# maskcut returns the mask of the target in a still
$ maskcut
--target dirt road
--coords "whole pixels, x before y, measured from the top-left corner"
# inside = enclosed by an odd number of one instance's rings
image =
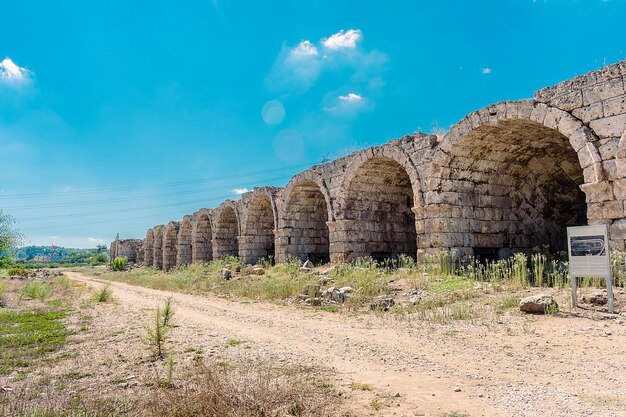
[[[205,344],[207,332],[250,342],[250,349],[260,355],[270,353],[287,362],[317,365],[332,369],[336,384],[346,390],[359,415],[440,416],[455,412],[473,416],[626,415],[626,327],[622,319],[602,320],[563,316],[503,316],[499,322],[488,325],[460,322],[450,325],[442,325],[388,315],[335,313],[258,302],[244,303],[211,296],[197,296],[161,291],[112,282],[112,287],[119,306],[119,314],[148,316],[156,305],[171,295],[175,306],[178,336],[199,345]],[[68,277],[97,288],[105,285],[103,281],[72,272],[65,272]],[[352,383],[367,384],[372,390],[349,390]],[[379,399],[385,406],[376,411],[370,406],[372,399]]]

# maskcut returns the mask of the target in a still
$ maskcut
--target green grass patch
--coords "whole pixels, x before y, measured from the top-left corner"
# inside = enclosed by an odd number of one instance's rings
[[[68,314],[64,311],[54,311],[32,310],[17,311],[6,309],[0,309],[0,359],[0,375],[8,375],[16,369],[25,370],[42,356],[48,353],[58,350],[65,342],[68,335],[68,331],[62,321]]]
[[[340,311],[340,307],[336,305],[329,305],[325,306],[319,307],[319,311],[320,310],[332,313],[336,313]]]
[[[467,290],[472,289],[476,285],[476,281],[466,276],[451,275],[449,276],[444,276],[439,279],[433,280],[428,284],[427,289],[430,292],[437,293],[446,292]]]
[[[52,293],[53,289],[51,284],[47,282],[37,281],[30,281],[22,288],[21,293],[22,296],[32,299],[37,299],[43,302]]]
[[[231,347],[234,347],[239,345],[243,343],[243,341],[238,339],[230,339],[227,341],[227,345]]]

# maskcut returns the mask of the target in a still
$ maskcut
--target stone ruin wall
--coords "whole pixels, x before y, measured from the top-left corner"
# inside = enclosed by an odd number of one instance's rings
[[[111,263],[116,257],[126,257],[129,264],[140,264],[144,263],[144,240],[140,239],[125,239],[123,240],[116,240],[111,243],[109,251],[109,259]]]
[[[140,250],[145,265],[167,270],[177,265],[208,261],[227,255],[238,255],[248,264],[271,256],[281,263],[291,256],[316,261],[340,262],[364,256],[384,258],[454,249],[461,255],[505,257],[516,251],[527,251],[537,245],[549,245],[554,251],[565,247],[565,228],[570,225],[608,224],[612,248],[624,251],[626,239],[626,62],[621,62],[538,91],[532,99],[498,103],[467,115],[442,137],[417,133],[313,167],[293,177],[285,187],[261,187],[243,195],[239,201],[228,200],[215,209],[202,209],[175,222],[149,229]]]

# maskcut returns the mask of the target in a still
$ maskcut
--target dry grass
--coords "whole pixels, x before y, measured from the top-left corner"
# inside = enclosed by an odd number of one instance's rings
[[[163,416],[184,417],[207,416],[234,417],[277,417],[288,416],[309,417],[325,415],[330,417],[338,402],[338,398],[328,384],[323,383],[317,371],[303,367],[276,367],[266,362],[248,362],[233,366],[217,363],[194,365],[183,370],[168,384],[155,383],[147,394],[138,397],[131,394],[117,397],[98,397],[96,393],[79,395],[51,392],[47,395],[41,395],[49,388],[34,387],[30,390],[22,390],[19,394],[0,397],[0,415],[56,417],[67,416],[87,417],[126,416],[159,417]]]

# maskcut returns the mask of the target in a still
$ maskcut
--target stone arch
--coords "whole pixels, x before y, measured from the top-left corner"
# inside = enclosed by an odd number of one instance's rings
[[[213,220],[213,239],[212,243],[213,249],[213,259],[218,259],[225,256],[239,256],[239,248],[238,241],[240,233],[240,225],[239,212],[236,201],[231,200],[226,200],[215,210]]]
[[[294,177],[289,183],[282,193],[278,221],[278,226],[276,244],[277,260],[284,263],[289,256],[294,256],[302,260],[309,259],[314,262],[328,262],[330,258],[330,239],[329,224],[334,218],[330,196],[324,182],[316,172],[307,171]]]
[[[163,269],[163,240],[164,226],[160,225],[154,228],[153,251],[153,267],[156,269]]]
[[[153,229],[149,229],[146,234],[144,241],[144,265],[147,267],[152,267],[154,261],[153,257],[154,233]]]
[[[417,210],[420,248],[459,248],[462,254],[473,254],[479,257],[494,258],[508,256],[512,251],[527,250],[535,246],[548,244],[553,250],[562,250],[565,246],[565,227],[587,222],[584,184],[602,181],[603,173],[599,155],[594,143],[597,139],[592,131],[567,112],[529,100],[500,103],[470,114],[449,131],[433,154],[430,178],[423,208]]]
[[[346,168],[341,183],[340,190],[345,192],[363,165],[375,158],[387,159],[402,167],[404,172],[409,178],[414,201],[416,205],[423,205],[423,196],[420,184],[420,177],[418,169],[405,150],[397,146],[384,145],[379,147],[370,148],[358,153],[350,162]]]
[[[277,214],[275,200],[275,195],[278,189],[273,187],[263,187],[252,191],[243,195],[240,206],[241,208],[241,235],[239,238],[239,253],[244,263],[255,263],[262,259],[275,258],[275,239],[274,232],[276,228],[276,220]]]
[[[208,262],[213,259],[212,238],[213,240],[212,225],[212,215],[210,209],[202,209],[194,214],[192,218],[192,262]]]
[[[165,227],[163,237],[163,270],[168,271],[177,266],[177,256],[178,236],[180,227],[180,222],[173,221],[168,223]]]
[[[177,254],[176,265],[181,266],[190,264],[192,261],[192,253],[193,249],[192,238],[192,216],[187,215],[183,217],[178,234],[177,241]]]
[[[400,255],[407,255],[415,259],[417,252],[417,238],[414,208],[417,199],[421,194],[417,172],[413,164],[409,164],[408,158],[399,158],[402,153],[391,150],[384,151],[377,149],[353,160],[346,172],[340,193],[342,197],[335,227],[337,238],[333,244],[333,251],[338,259],[347,260],[363,257],[371,257],[377,260],[393,259]],[[423,201],[416,203],[421,206]]]

